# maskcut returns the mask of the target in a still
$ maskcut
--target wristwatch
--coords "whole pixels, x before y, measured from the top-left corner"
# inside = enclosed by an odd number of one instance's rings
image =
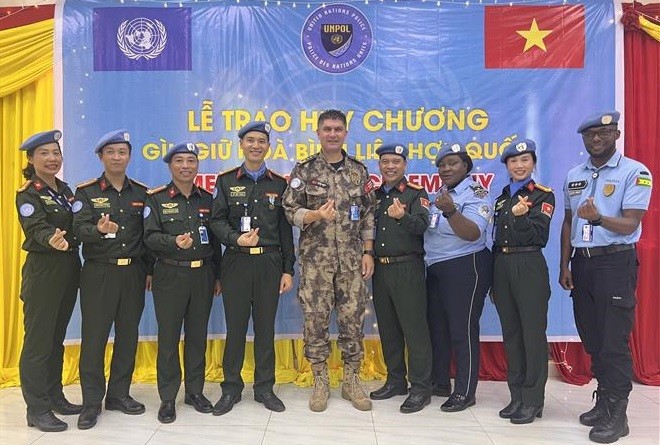
[[[363,250],[363,254],[372,256],[372,258],[375,254],[375,251],[373,250]]]
[[[447,219],[448,219],[452,216],[457,212],[457,209],[455,207],[454,209],[448,212],[442,212],[442,216]]]
[[[595,226],[599,226],[602,224],[603,220],[603,216],[599,214],[597,218],[593,220],[590,220],[588,221],[590,225]]]

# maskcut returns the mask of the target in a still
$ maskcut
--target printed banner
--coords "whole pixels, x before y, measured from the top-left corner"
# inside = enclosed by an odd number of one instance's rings
[[[535,140],[539,151],[535,180],[555,190],[557,202],[562,202],[562,185],[566,172],[587,157],[576,127],[592,111],[615,107],[615,9],[611,0],[591,0],[569,5],[561,1],[521,1],[503,5],[490,0],[479,3],[421,1],[265,2],[210,1],[156,2],[143,0],[120,2],[81,0],[59,4],[58,39],[61,43],[62,101],[66,181],[73,185],[101,174],[102,166],[93,150],[97,138],[112,129],[127,128],[134,148],[128,174],[154,187],[168,182],[171,176],[162,158],[170,146],[187,140],[201,145],[199,184],[212,192],[217,173],[242,163],[236,132],[251,119],[269,120],[273,130],[267,162],[270,168],[286,176],[297,162],[321,150],[314,130],[318,113],[327,108],[343,109],[350,119],[346,150],[367,165],[376,185],[381,183],[375,151],[384,142],[398,142],[409,147],[408,180],[424,187],[433,199],[442,184],[432,161],[443,143],[464,142],[475,161],[472,176],[496,198],[509,180],[499,154],[512,142],[527,137]],[[577,340],[570,297],[558,286],[559,240],[562,212],[555,212],[546,254],[552,288],[547,331],[551,339]],[[294,290],[281,297],[275,330],[280,337],[301,337],[302,315]],[[500,323],[491,301],[487,300],[481,323],[482,339],[500,339]],[[150,293],[139,331],[143,337],[154,337],[158,333]],[[225,328],[221,299],[214,302],[209,335],[223,336]],[[366,335],[377,335],[376,321],[371,306],[365,327]],[[79,338],[79,313],[69,329],[69,339]]]

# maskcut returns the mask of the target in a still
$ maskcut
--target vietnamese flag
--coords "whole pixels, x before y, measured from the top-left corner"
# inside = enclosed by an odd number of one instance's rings
[[[572,5],[568,6],[486,6],[484,25],[485,68],[490,69],[513,68],[583,68],[585,52],[585,9],[583,5]]]

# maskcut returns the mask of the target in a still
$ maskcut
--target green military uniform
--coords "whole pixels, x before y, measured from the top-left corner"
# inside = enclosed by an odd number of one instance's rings
[[[214,233],[226,247],[221,275],[227,332],[223,361],[224,380],[222,384],[223,394],[240,394],[244,386],[240,373],[243,365],[246,333],[251,312],[253,317],[255,358],[254,394],[259,395],[271,391],[275,381],[274,323],[279,299],[279,291],[282,273],[293,275],[294,257],[293,235],[291,226],[285,217],[282,205],[282,197],[287,186],[286,179],[267,169],[256,181],[247,174],[245,168],[241,166],[218,175],[217,179],[211,226]],[[251,229],[258,229],[258,247],[239,247],[237,241],[241,233],[241,219],[249,216]]]
[[[51,411],[51,402],[65,398],[62,391],[63,342],[76,299],[80,269],[80,259],[78,253],[78,243],[73,234],[71,204],[73,193],[67,184],[57,179],[57,189],[53,190],[43,181],[35,175],[18,190],[16,200],[19,218],[25,237],[22,247],[28,254],[22,269],[22,279],[20,297],[23,302],[25,336],[19,364],[21,387],[29,415],[38,415]],[[65,237],[69,245],[68,251],[59,251],[50,246],[49,240],[58,228],[66,232]]]
[[[548,374],[547,363],[548,354],[546,333],[548,302],[550,295],[548,268],[541,250],[547,243],[555,199],[552,190],[531,180],[511,196],[509,184],[496,200],[494,219],[494,280],[492,285],[494,302],[500,318],[508,365],[507,378],[512,400],[534,407],[542,406],[544,401],[544,389]],[[519,196],[528,198],[532,204],[526,214],[516,217],[510,209],[519,202]]]
[[[170,184],[148,191],[144,213],[144,242],[157,259],[154,269],[152,287],[158,330],[157,380],[160,397],[163,402],[175,400],[181,381],[181,373],[178,348],[182,324],[185,332],[184,351],[185,386],[186,394],[203,394],[207,329],[213,296],[214,280],[217,275],[219,249],[209,228],[212,199],[211,193],[194,186],[189,198],[185,197],[171,181]],[[176,236],[190,232],[193,239],[193,246],[187,249],[181,249],[175,243]]]
[[[135,355],[138,339],[138,326],[144,306],[145,284],[146,275],[152,273],[153,265],[149,259],[143,241],[143,212],[147,186],[127,177],[120,191],[116,190],[103,174],[101,177],[78,185],[73,206],[74,215],[73,224],[75,235],[83,244],[83,256],[85,260],[81,275],[82,341],[80,363],[80,376],[84,405],[100,404],[106,392],[104,369],[105,348],[113,321],[115,326],[114,344],[107,393],[107,397],[121,399],[128,396],[135,362]],[[104,214],[119,226],[117,233],[106,235],[97,231],[97,223]]]
[[[388,190],[385,184],[375,191],[378,202],[376,213],[375,268],[373,280],[374,303],[385,362],[388,370],[387,383],[398,386],[407,386],[406,377],[407,373],[404,352],[407,344],[410,373],[411,393],[430,394],[431,346],[426,316],[426,295],[423,235],[429,225],[429,202],[427,193],[423,188],[409,183],[404,177],[397,185]],[[405,207],[405,214],[399,221],[387,215],[387,209],[393,202],[396,197]]]

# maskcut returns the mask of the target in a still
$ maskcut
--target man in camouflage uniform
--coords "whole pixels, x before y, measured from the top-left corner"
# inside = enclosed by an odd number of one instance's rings
[[[339,332],[338,342],[344,364],[344,381],[342,387],[342,397],[350,401],[358,410],[371,410],[371,402],[361,388],[358,375],[363,353],[363,328],[367,290],[364,282],[372,276],[374,268],[373,251],[375,197],[367,169],[362,163],[347,155],[343,148],[347,132],[346,115],[339,110],[327,110],[318,117],[317,134],[322,148],[321,152],[296,165],[291,174],[289,187],[285,193],[283,204],[288,221],[301,229],[299,249],[301,275],[298,293],[304,315],[305,356],[311,364],[314,375],[314,390],[309,403],[311,411],[324,411],[329,397],[327,366],[326,361],[330,353],[329,327],[331,310],[336,307]]]

